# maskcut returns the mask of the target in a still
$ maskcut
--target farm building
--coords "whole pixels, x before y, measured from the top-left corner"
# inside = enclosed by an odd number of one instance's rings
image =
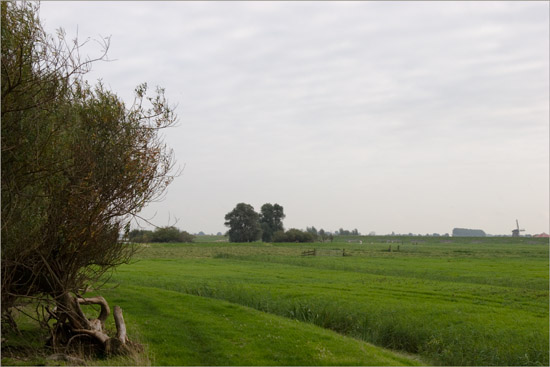
[[[483,230],[477,229],[455,228],[454,228],[452,232],[452,236],[455,237],[484,237],[487,235],[486,234]]]

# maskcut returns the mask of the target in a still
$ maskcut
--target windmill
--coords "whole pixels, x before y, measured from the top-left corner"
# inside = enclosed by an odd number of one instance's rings
[[[525,231],[524,229],[520,229],[519,224],[517,218],[516,221],[517,229],[512,230],[512,237],[519,237],[520,235],[520,231]]]

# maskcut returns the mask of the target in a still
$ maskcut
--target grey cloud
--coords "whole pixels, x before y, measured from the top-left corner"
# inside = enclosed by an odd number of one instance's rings
[[[532,198],[511,208],[510,212],[541,212],[540,202],[548,202],[547,179],[535,173],[547,164],[549,96],[548,3],[524,2],[261,2],[65,3],[43,2],[43,13],[49,23],[73,28],[78,22],[80,35],[112,34],[112,57],[119,61],[98,65],[91,76],[101,77],[126,99],[131,98],[131,90],[142,81],[165,86],[169,97],[175,95],[182,126],[167,134],[167,141],[175,147],[179,160],[189,164],[184,175],[171,186],[167,202],[150,207],[182,217],[191,226],[210,226],[190,229],[218,232],[224,212],[240,201],[286,201],[292,226],[347,222],[361,230],[400,231],[384,208],[390,200],[402,207],[404,221],[423,202],[428,209],[422,214],[433,221],[434,229],[417,221],[418,232],[450,232],[451,219],[444,221],[429,211],[450,200],[446,207],[457,208],[448,218],[466,214],[465,199],[472,197],[495,207],[499,205],[491,189],[509,195],[523,184],[510,181],[508,164],[520,167],[515,171],[536,181]],[[507,212],[478,226],[497,233]],[[181,209],[200,207],[201,216],[212,218],[196,221]],[[484,174],[484,181],[475,185],[467,173]],[[531,218],[541,232],[549,220]],[[454,184],[437,175],[459,174]]]

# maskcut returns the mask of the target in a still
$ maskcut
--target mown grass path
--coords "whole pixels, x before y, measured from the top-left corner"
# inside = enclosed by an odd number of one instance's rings
[[[127,286],[105,292],[110,301],[122,306],[128,323],[139,329],[140,339],[148,345],[153,365],[415,365],[421,364],[418,361],[306,323],[294,321],[224,301],[190,295],[157,288],[138,286]]]
[[[289,318],[307,322],[385,347],[418,354],[437,364],[454,365],[548,365],[548,245],[546,241],[498,239],[474,240],[455,240],[449,244],[434,240],[418,244],[404,242],[392,244],[392,253],[388,244],[379,242],[359,244],[349,243],[315,244],[304,246],[293,244],[272,245],[260,243],[242,245],[207,243],[192,245],[151,245],[145,248],[137,262],[120,268],[112,279],[124,288],[132,284],[159,290],[219,299]],[[319,257],[300,257],[301,252],[316,246]],[[341,257],[343,247],[350,256]],[[289,361],[281,364],[302,364]]]

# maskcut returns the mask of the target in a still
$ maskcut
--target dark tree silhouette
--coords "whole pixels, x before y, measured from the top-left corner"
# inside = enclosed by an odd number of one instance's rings
[[[278,231],[284,230],[282,221],[285,217],[284,210],[282,206],[275,204],[266,203],[261,207],[260,220],[259,218],[262,231],[262,239],[264,242],[268,242],[272,241],[274,233]]]
[[[225,216],[225,225],[229,227],[228,235],[231,242],[252,242],[260,239],[261,229],[259,222],[259,214],[255,212],[253,207],[251,205],[243,203],[239,203],[234,209]]]

